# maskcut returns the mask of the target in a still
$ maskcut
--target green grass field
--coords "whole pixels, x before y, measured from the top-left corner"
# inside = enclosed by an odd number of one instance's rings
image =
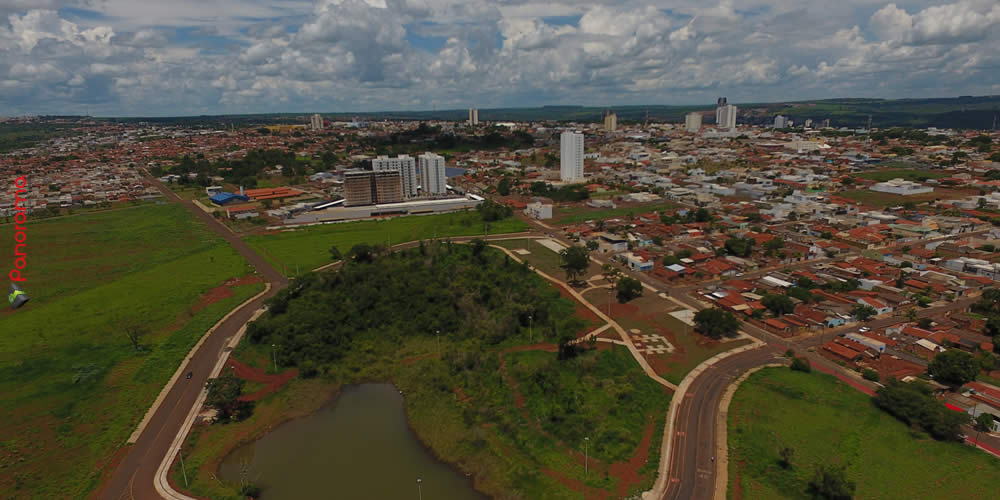
[[[379,221],[365,221],[319,225],[273,234],[247,236],[246,241],[274,264],[280,270],[291,276],[304,273],[331,262],[329,250],[334,245],[344,254],[353,246],[360,243],[377,244],[395,244],[423,239],[482,235],[484,229],[482,220],[477,212],[457,212],[448,214],[402,217]],[[489,234],[524,232],[530,228],[524,223],[512,217],[502,221],[490,223]]]
[[[1000,488],[1000,460],[966,445],[935,441],[925,434],[914,430],[872,405],[869,397],[828,375],[817,373],[806,374],[783,368],[768,368],[751,375],[735,394],[729,414],[729,496],[750,499],[803,498],[815,466],[821,463],[845,464],[848,478],[857,484],[855,498],[994,499]],[[786,471],[778,465],[779,449],[786,446],[794,448],[792,467]]]
[[[862,173],[855,176],[857,177],[875,180],[882,182],[898,178],[915,182],[927,179],[937,179],[947,177],[951,174],[940,171],[913,169],[888,169]]]
[[[598,220],[629,215],[672,209],[678,206],[672,203],[654,202],[646,204],[631,204],[627,206],[619,206],[615,208],[604,209],[587,207],[588,206],[559,207],[554,209],[553,219],[552,223],[556,225],[565,225],[583,222],[590,220]]]
[[[938,199],[946,200],[966,197],[977,194],[978,191],[950,189],[935,187],[934,192],[905,196],[868,190],[853,190],[836,193],[836,195],[857,201],[869,206],[880,208],[895,206],[900,206],[907,202],[921,203]]]
[[[81,497],[98,485],[98,477],[117,447],[124,442],[188,350],[212,324],[235,306],[261,289],[261,284],[233,287],[231,296],[197,309],[202,293],[250,271],[243,258],[178,205],[153,205],[146,207],[91,214],[46,221],[27,221],[30,252],[24,288],[33,298],[21,311],[0,313],[4,333],[0,337],[0,437],[0,491],[9,492],[9,498],[54,498]],[[140,340],[144,349],[137,353],[117,325],[121,319],[142,321],[151,331]]]

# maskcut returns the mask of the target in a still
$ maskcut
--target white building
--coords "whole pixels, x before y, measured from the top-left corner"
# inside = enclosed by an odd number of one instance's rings
[[[779,129],[783,129],[788,127],[789,123],[788,119],[782,115],[777,115],[774,120],[774,128]]]
[[[688,132],[694,133],[698,132],[701,127],[702,123],[702,114],[693,112],[685,115],[685,130]]]
[[[933,192],[933,187],[927,186],[914,182],[905,180],[900,178],[892,179],[891,180],[873,185],[870,189],[874,191],[896,194],[905,196],[910,195],[920,194]]]
[[[467,122],[470,126],[475,126],[479,124],[478,109],[476,108],[469,108],[469,116]]]
[[[318,114],[313,114],[310,121],[310,128],[315,131],[322,130],[324,126],[323,118]]]
[[[566,131],[561,134],[560,143],[561,143],[560,154],[560,180],[570,182],[584,180],[584,168],[583,164],[584,146],[584,135],[580,133]]]
[[[374,171],[399,171],[401,175],[403,187],[403,195],[407,198],[412,198],[417,196],[417,183],[416,162],[414,158],[404,154],[394,158],[382,155],[372,160],[372,166]]]
[[[553,206],[551,202],[546,202],[539,200],[538,200],[528,203],[524,211],[525,214],[533,218],[540,220],[552,218],[552,212]]]
[[[444,157],[430,152],[426,152],[418,157],[420,170],[421,186],[424,194],[444,194],[447,192],[446,183],[446,167]]]
[[[716,111],[716,127],[719,128],[734,129],[736,126],[736,120],[738,109],[735,105],[730,105],[726,104],[718,107]]]

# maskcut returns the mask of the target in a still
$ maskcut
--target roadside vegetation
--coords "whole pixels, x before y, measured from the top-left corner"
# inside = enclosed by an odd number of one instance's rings
[[[482,213],[475,211],[433,215],[401,217],[384,220],[350,222],[319,225],[287,230],[276,233],[247,236],[246,241],[268,259],[279,270],[290,276],[299,275],[331,262],[329,249],[334,246],[343,254],[359,243],[389,245],[424,239],[483,235],[484,231],[490,234],[514,233],[529,230],[528,226],[520,220],[510,217],[485,221]]]
[[[244,260],[182,207],[174,205],[151,205],[133,209],[30,222],[32,247],[24,285],[33,300],[17,312],[0,312],[4,335],[0,335],[0,453],[0,490],[13,498],[50,498],[83,497],[96,486],[117,448],[124,443],[186,353],[210,326],[235,306],[263,288],[256,282],[238,286],[222,286],[224,282],[250,273]]]
[[[801,498],[825,492],[853,492],[854,498],[990,499],[1000,487],[1000,460],[962,443],[933,440],[917,426],[911,427],[876,407],[871,398],[829,375],[789,370],[785,368],[766,368],[750,376],[737,390],[729,411],[729,498]]]
[[[274,344],[278,366],[299,368],[301,377],[281,391],[257,402],[253,414],[243,421],[202,427],[190,442],[188,475],[193,492],[217,498],[238,498],[236,485],[222,485],[211,476],[226,453],[242,442],[264,432],[268,416],[280,419],[280,407],[291,404],[284,393],[319,383],[333,390],[343,384],[377,380],[391,381],[403,391],[411,426],[437,456],[476,476],[476,487],[488,493],[527,498],[578,498],[580,494],[567,484],[585,484],[590,492],[603,490],[608,498],[619,498],[648,488],[654,478],[663,420],[670,399],[660,386],[647,377],[624,348],[569,344],[585,322],[574,314],[574,305],[527,267],[478,240],[466,245],[424,241],[415,248],[393,252],[360,243],[344,253],[345,265],[338,271],[305,274],[271,300],[269,312],[251,325],[236,354],[245,362],[268,366]]]

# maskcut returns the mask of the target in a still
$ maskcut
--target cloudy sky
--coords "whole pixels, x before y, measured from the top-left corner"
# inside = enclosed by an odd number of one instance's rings
[[[1000,94],[1000,3],[996,0],[743,0],[589,0],[543,2],[519,0],[0,0],[0,114],[186,115],[261,112],[323,112],[579,104],[594,105],[710,103],[723,94],[733,103],[832,97],[915,97]]]

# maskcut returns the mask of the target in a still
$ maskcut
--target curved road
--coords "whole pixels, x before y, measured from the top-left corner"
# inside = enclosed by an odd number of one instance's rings
[[[715,462],[711,459],[715,456],[716,444],[716,420],[719,414],[721,399],[730,383],[751,368],[774,362],[781,354],[779,349],[770,345],[764,346],[725,358],[712,365],[690,385],[677,411],[676,422],[669,460],[668,483],[662,499],[713,499],[715,492]]]
[[[209,374],[219,358],[225,344],[250,318],[254,311],[262,307],[265,301],[288,284],[288,280],[237,236],[213,217],[190,202],[184,202],[157,180],[149,179],[170,201],[182,204],[225,240],[254,267],[257,274],[272,286],[268,292],[240,308],[228,318],[206,338],[200,348],[194,353],[184,370],[194,372],[191,379],[179,378],[170,389],[135,444],[129,447],[126,454],[97,494],[98,498],[108,500],[161,498],[154,489],[154,479],[157,469],[208,378]]]

